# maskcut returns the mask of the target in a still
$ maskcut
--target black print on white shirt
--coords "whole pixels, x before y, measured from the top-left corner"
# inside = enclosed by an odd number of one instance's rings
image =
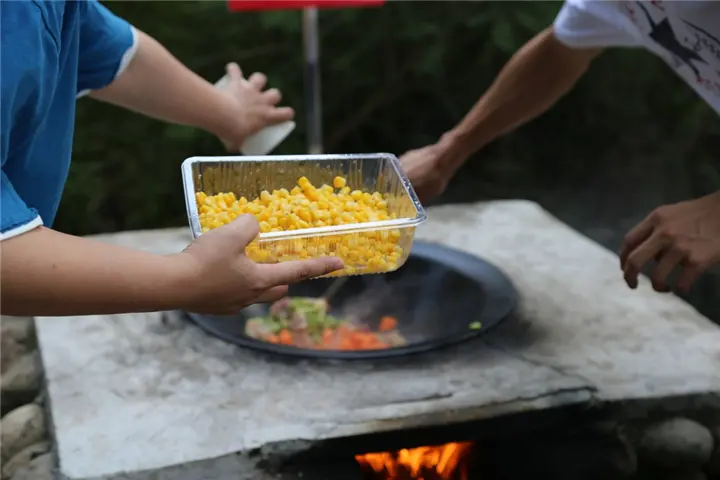
[[[683,19],[684,23],[693,29],[694,38],[693,41],[693,48],[695,52],[704,51],[708,51],[720,62],[720,40],[705,30]],[[720,75],[720,69],[716,72]],[[686,38],[685,40],[689,42],[690,40]]]
[[[695,50],[685,47],[678,39],[667,17],[656,24],[653,19],[645,7],[640,2],[636,2],[645,14],[651,27],[649,37],[662,47],[671,53],[681,62],[691,68],[698,78],[701,72],[693,62],[694,61],[704,64],[708,63],[698,55]]]

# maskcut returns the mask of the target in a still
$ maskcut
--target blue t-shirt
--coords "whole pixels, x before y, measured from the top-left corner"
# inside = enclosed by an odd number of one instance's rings
[[[83,93],[109,85],[128,63],[135,49],[135,33],[128,23],[114,15],[96,1],[40,1],[34,0],[0,1],[0,102],[0,154],[2,174],[0,186],[0,239],[12,238],[42,224],[50,227],[55,217],[69,169],[74,125],[76,98]]]

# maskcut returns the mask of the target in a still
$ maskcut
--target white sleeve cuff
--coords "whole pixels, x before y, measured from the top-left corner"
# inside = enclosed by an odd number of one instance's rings
[[[133,59],[138,49],[139,45],[138,34],[136,29],[131,25],[132,38],[133,38],[132,44],[128,50],[124,53],[122,57],[118,68],[113,79],[113,81],[119,77],[127,68]],[[77,94],[76,99],[83,97],[90,93],[92,90],[88,89],[82,91]]]
[[[39,227],[43,225],[43,221],[39,215],[33,219],[29,222],[11,229],[5,232],[0,232],[0,242],[23,234],[34,229]]]
[[[630,47],[641,45],[635,38],[622,28],[628,20],[620,12],[613,9],[609,2],[601,2],[597,5],[592,2],[575,0],[564,3],[553,24],[553,32],[558,41],[572,48]]]

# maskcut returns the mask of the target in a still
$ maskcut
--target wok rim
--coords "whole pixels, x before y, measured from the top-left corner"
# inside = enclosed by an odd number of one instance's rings
[[[406,345],[385,349],[348,351],[344,350],[317,350],[269,343],[254,339],[245,335],[234,335],[217,328],[214,321],[201,314],[182,312],[191,321],[210,335],[232,344],[252,350],[287,357],[311,359],[346,360],[369,360],[386,359],[427,352],[458,344],[486,334],[512,314],[517,306],[518,298],[517,290],[509,278],[497,267],[479,257],[436,243],[415,241],[409,258],[420,258],[440,264],[480,284],[485,295],[477,316],[483,325],[480,329],[468,329]]]

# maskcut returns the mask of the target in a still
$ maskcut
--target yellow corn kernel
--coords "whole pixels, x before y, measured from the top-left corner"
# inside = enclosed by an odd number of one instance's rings
[[[346,179],[340,176],[336,176],[333,180],[333,187],[337,189],[340,189],[346,186]]]
[[[305,177],[303,176],[297,182],[299,187],[303,190],[305,190],[312,187],[312,185],[309,180]]]
[[[318,192],[314,187],[311,187],[305,190],[305,194],[308,199],[312,201],[316,201],[320,199],[320,196]]]
[[[397,216],[388,206],[389,195],[352,190],[343,176],[333,179],[332,186],[324,184],[317,188],[304,176],[289,191],[284,188],[261,192],[257,197],[249,200],[242,195],[239,199],[231,192],[209,195],[197,191],[195,198],[198,207],[201,232],[205,233],[228,223],[242,214],[251,214],[258,220],[261,233],[291,231],[323,226],[348,224],[390,219]],[[377,232],[357,233],[283,241],[250,244],[246,250],[248,257],[258,262],[275,262],[329,255],[337,256],[345,261],[345,274],[366,273],[376,273],[396,269],[398,263],[403,256],[403,250],[399,243],[402,236],[398,229]]]
[[[310,212],[307,208],[299,208],[296,213],[298,217],[299,217],[306,222],[308,222],[312,220],[312,218]]]
[[[264,204],[268,204],[272,201],[273,197],[268,191],[264,190],[260,193],[260,201]]]

